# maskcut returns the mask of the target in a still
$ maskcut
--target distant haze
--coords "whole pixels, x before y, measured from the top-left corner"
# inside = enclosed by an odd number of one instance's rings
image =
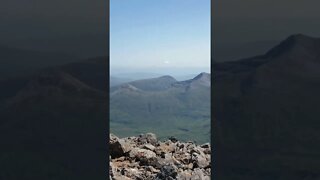
[[[201,72],[205,72],[209,73],[210,72],[210,68],[209,66],[207,67],[200,67],[196,68],[188,67],[161,67],[143,68],[145,67],[139,68],[129,68],[131,67],[125,68],[111,68],[111,70],[110,74],[113,76],[117,77],[133,79],[133,80],[150,78],[159,77],[164,75],[168,75],[172,76],[178,80],[184,80],[193,78],[193,77]]]
[[[161,74],[169,74],[174,73],[191,74],[200,72],[193,72],[196,69],[208,72],[210,71],[210,0],[204,0],[200,1],[194,0],[177,1],[167,0],[156,1],[144,0],[135,1],[129,0],[110,0],[110,60],[111,74],[120,73],[124,71],[139,72],[151,72]],[[192,68],[192,72],[188,72]]]

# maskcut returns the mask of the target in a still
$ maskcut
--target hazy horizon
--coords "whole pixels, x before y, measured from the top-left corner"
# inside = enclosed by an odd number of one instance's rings
[[[141,75],[141,77],[145,78],[160,77],[158,76],[168,75],[172,76],[176,78],[177,77],[186,76],[197,75],[203,72],[208,73],[210,73],[210,67],[164,67],[142,68],[122,67],[112,67],[114,68],[110,68],[110,76],[116,77],[129,78],[130,75]]]

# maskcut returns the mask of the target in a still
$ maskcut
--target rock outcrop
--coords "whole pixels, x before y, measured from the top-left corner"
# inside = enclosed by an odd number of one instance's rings
[[[187,180],[210,180],[211,168],[211,147],[209,143],[201,145],[197,145],[192,142],[181,142],[172,137],[165,141],[158,141],[156,136],[152,133],[148,133],[133,137],[119,138],[112,134],[110,134],[109,148],[110,152],[110,179],[117,180],[172,180],[176,179]]]

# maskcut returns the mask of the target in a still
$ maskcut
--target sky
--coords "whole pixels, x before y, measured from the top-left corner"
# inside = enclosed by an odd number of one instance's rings
[[[235,41],[243,42],[267,40],[281,40],[292,34],[301,33],[312,36],[320,36],[320,12],[319,14],[320,1],[316,0],[225,0],[221,1],[213,0],[214,10],[213,8],[214,31],[215,33],[214,38],[216,43],[218,44]]]
[[[193,66],[204,65],[209,53],[210,29],[210,0],[110,0],[111,41],[112,65],[125,66],[153,66],[156,70],[156,66]],[[107,14],[107,0],[101,0],[21,0],[0,0],[0,21],[1,27],[0,40],[0,46],[5,46],[42,51],[50,51],[67,53],[82,58],[101,56],[107,56],[107,44],[108,32],[106,26],[108,22]],[[300,33],[320,38],[320,15],[319,10],[320,0],[212,0],[213,6],[213,34],[214,52],[213,57],[220,57],[233,55],[232,59],[239,57],[238,52],[248,56],[257,55],[264,52],[280,41],[293,34]],[[258,50],[253,53],[251,47],[255,47],[257,41],[261,42]],[[230,53],[230,49],[237,49],[237,52]],[[145,63],[144,59],[149,59]]]
[[[213,40],[215,52],[213,56],[218,62],[220,57],[221,58],[232,56],[231,60],[238,60],[242,58],[258,55],[264,53],[289,36],[293,34],[303,34],[315,37],[320,37],[320,15],[319,10],[320,4],[320,0],[213,0]]]
[[[0,40],[1,38],[0,47],[3,46],[25,49],[31,49],[37,51],[65,53],[76,56],[80,59],[84,59],[99,56],[107,56],[108,42],[107,44],[108,32],[106,27],[107,21],[107,9],[108,2],[105,0],[53,0],[0,0],[0,21],[1,27]]]
[[[199,68],[204,67],[209,69],[210,65],[210,0],[110,0],[110,63],[111,69],[122,68],[140,69],[147,68],[153,69],[174,68],[188,68],[192,67]]]

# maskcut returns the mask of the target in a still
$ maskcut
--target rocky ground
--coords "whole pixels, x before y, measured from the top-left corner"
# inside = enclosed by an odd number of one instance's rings
[[[119,138],[112,134],[110,134],[110,175],[109,179],[118,180],[172,180],[176,179],[181,180],[210,180],[211,168],[211,148],[209,143],[201,145],[197,145],[192,142],[179,142],[176,138],[172,137],[165,141],[164,142],[158,141],[155,135],[151,133],[147,133],[135,137]]]

